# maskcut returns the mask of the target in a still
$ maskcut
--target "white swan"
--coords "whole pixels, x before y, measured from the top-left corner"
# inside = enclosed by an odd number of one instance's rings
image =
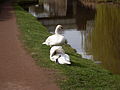
[[[62,35],[60,35],[58,31],[62,29],[63,29],[61,25],[57,25],[56,29],[55,30],[55,34],[48,37],[45,42],[41,43],[44,44],[45,44],[49,46],[57,45],[61,45],[65,43],[66,41],[65,37]]]
[[[53,46],[50,50],[50,57],[51,61],[53,61],[59,64],[71,64],[70,59],[70,57],[66,54],[65,53],[61,46]]]

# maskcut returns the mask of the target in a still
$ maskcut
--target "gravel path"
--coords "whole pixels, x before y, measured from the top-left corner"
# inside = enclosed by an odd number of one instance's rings
[[[18,39],[19,31],[16,24],[16,19],[13,8],[12,7],[10,2],[6,2],[8,3],[4,3],[4,5],[2,5],[2,10],[0,13],[0,90],[60,90],[54,81],[54,72],[50,70],[36,66],[35,62],[34,61],[31,57],[32,56],[28,55],[22,46],[21,42]]]

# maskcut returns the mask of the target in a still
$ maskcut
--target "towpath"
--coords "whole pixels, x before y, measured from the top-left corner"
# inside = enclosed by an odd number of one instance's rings
[[[19,32],[16,22],[16,17],[14,11],[12,7],[11,2],[6,2],[1,6],[0,19],[0,90],[60,90],[54,81],[53,77],[55,76],[51,75],[53,71],[43,68],[36,66],[35,62],[34,61],[31,56],[27,53],[26,52],[22,46],[23,46],[18,38]]]

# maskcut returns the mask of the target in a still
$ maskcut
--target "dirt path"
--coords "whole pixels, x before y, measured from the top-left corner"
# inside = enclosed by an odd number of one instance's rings
[[[10,2],[3,4],[2,10],[0,13],[0,90],[59,90],[59,89],[55,83],[53,82],[52,78],[54,78],[52,74],[51,76],[51,71],[36,66],[34,61],[26,52],[22,47],[22,45],[18,39],[17,35],[19,34],[18,31],[18,29],[16,23],[16,18],[15,16],[12,8]]]

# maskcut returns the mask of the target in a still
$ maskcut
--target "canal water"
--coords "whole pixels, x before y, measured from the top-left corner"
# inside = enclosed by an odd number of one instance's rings
[[[40,22],[48,28],[49,32],[54,33],[54,32],[56,25],[60,24],[63,25],[65,31],[61,32],[66,38],[69,44],[74,48],[75,48],[78,53],[82,55],[83,58],[85,58],[93,60],[98,62],[99,61],[102,66],[107,69],[112,71],[113,73],[120,74],[120,6],[112,4],[113,3],[105,4],[98,4],[94,6],[86,6],[84,5],[80,2],[76,0],[44,0],[44,3],[43,0],[42,0],[37,4],[29,6],[28,10],[33,16],[37,17]]]

